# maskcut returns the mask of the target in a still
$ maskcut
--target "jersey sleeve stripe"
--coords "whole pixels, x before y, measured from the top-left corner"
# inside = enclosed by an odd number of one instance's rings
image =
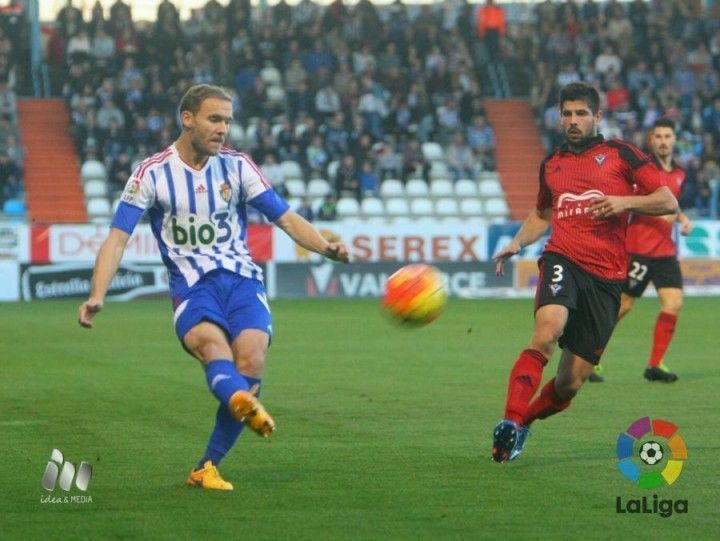
[[[248,164],[256,173],[258,175],[261,182],[266,189],[270,189],[271,185],[264,176],[264,175],[259,168],[251,158],[244,154],[240,154],[243,158]]]
[[[185,173],[185,177],[188,196],[189,211],[192,215],[197,213],[196,201],[193,183],[193,175],[186,168]]]
[[[214,215],[215,209],[215,197],[213,183],[213,177],[211,168],[206,169],[207,196],[208,194],[208,205],[210,216]]]
[[[175,190],[171,169],[169,163],[166,162],[164,165],[164,170],[167,183],[168,191],[170,199],[171,207],[171,215],[177,215],[177,206]]]
[[[158,164],[166,159],[170,155],[172,151],[170,146],[163,151],[152,156],[142,162],[139,167],[137,171],[137,177],[142,178],[150,166]]]

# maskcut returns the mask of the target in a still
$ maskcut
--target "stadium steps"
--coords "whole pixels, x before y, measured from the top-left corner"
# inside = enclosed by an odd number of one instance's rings
[[[88,221],[82,189],[79,166],[74,145],[69,133],[70,122],[68,108],[62,99],[23,99],[18,102],[19,129],[26,152],[24,179],[28,212],[30,219],[33,223],[83,223]]]
[[[496,139],[496,158],[499,177],[505,192],[512,219],[523,220],[534,207],[538,188],[538,174],[539,166],[545,154],[540,133],[535,123],[533,111],[526,100],[484,100],[488,119],[494,128]]]

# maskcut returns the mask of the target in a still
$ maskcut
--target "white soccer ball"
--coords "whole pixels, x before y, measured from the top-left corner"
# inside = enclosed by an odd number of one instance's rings
[[[663,457],[663,447],[658,443],[653,441],[649,441],[642,444],[639,455],[641,460],[648,465],[654,465],[661,461]]]

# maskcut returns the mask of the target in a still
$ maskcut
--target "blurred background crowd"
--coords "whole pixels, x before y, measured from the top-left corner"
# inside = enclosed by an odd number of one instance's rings
[[[440,143],[452,180],[473,178],[496,167],[494,130],[485,117],[485,100],[512,96],[529,98],[538,125],[548,151],[561,141],[557,97],[560,86],[581,79],[601,89],[604,116],[600,130],[606,138],[621,137],[643,147],[645,132],[659,116],[670,116],[678,125],[677,161],[688,171],[680,205],[695,217],[717,217],[720,147],[720,10],[697,0],[570,1],[527,4],[469,3],[457,0],[408,6],[399,0],[379,7],[366,0],[349,5],[337,0],[325,6],[305,0],[291,6],[283,0],[262,10],[248,0],[210,1],[183,20],[172,0],[161,1],[155,22],[135,21],[129,4],[116,0],[107,10],[97,1],[88,16],[70,0],[43,29],[52,93],[66,99],[71,109],[71,131],[80,159],[104,162],[112,191],[121,191],[135,163],[172,143],[178,131],[176,107],[187,86],[197,83],[221,84],[232,90],[237,121],[230,132],[229,144],[250,154],[281,193],[286,193],[283,162],[296,161],[306,182],[317,177],[328,180],[335,196],[361,198],[378,194],[383,179],[427,178],[430,165],[421,148],[424,142]],[[0,15],[0,198],[22,197],[23,150],[17,131],[16,96],[29,91],[21,2],[10,2]]]

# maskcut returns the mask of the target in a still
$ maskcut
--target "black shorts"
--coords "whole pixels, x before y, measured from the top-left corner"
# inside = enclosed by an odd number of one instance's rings
[[[615,326],[619,308],[622,282],[604,280],[594,276],[566,258],[554,253],[547,252],[539,260],[540,275],[536,295],[536,310],[542,306],[552,304],[562,305],[569,309],[568,321],[559,342],[560,347],[568,350],[592,364],[598,364]]]
[[[679,262],[676,257],[651,258],[634,254],[630,254],[627,279],[622,288],[623,293],[635,298],[640,298],[651,281],[656,289],[667,288],[675,288],[682,289],[682,276]]]

